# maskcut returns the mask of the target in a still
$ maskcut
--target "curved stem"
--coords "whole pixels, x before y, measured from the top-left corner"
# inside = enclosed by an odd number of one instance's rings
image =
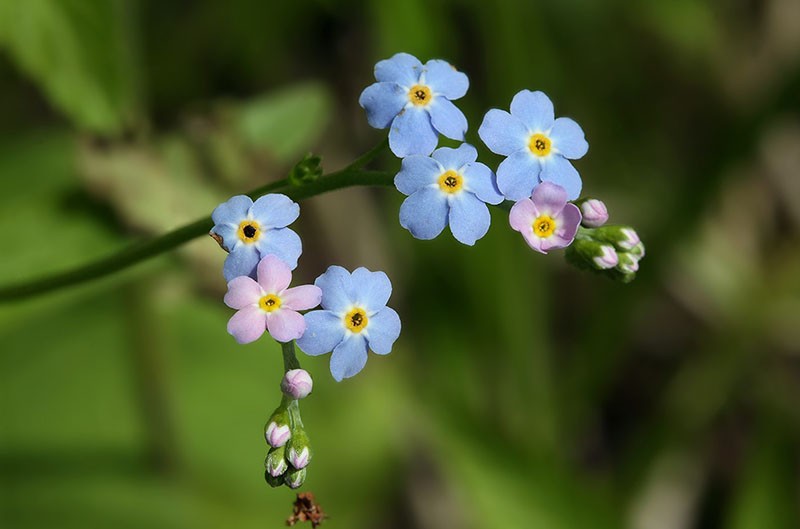
[[[114,254],[84,265],[62,272],[28,280],[0,288],[0,303],[23,299],[106,276],[173,249],[197,237],[208,233],[213,226],[213,222],[209,216],[197,220],[177,229],[160,236],[134,244]],[[387,142],[385,141],[360,157],[344,169],[322,176],[318,180],[299,186],[291,185],[287,179],[279,180],[253,190],[246,194],[252,198],[274,191],[280,191],[296,201],[339,189],[355,186],[393,186],[394,173],[380,171],[369,171],[360,169],[375,158],[386,148]]]
[[[295,352],[295,348],[294,341],[288,341],[290,342],[281,343],[284,365],[284,371],[289,371],[295,369],[300,369],[300,365],[299,361],[296,356]]]

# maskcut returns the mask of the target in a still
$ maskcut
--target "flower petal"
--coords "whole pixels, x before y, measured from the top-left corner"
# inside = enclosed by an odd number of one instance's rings
[[[438,142],[438,134],[431,124],[431,118],[425,110],[417,107],[408,106],[393,120],[389,135],[389,142],[390,148],[395,155],[402,158],[414,154],[429,155],[435,148]]]
[[[288,228],[279,228],[277,229],[272,229],[262,233],[261,237],[256,244],[261,256],[274,255],[284,261],[289,267],[292,270],[297,267],[297,261],[302,252],[302,243],[299,236],[292,230]]]
[[[235,248],[240,241],[238,234],[238,224],[226,223],[215,224],[210,231],[210,235],[215,235],[222,238],[221,246],[224,250],[229,252]]]
[[[541,213],[553,216],[560,215],[567,201],[567,191],[562,187],[549,181],[545,181],[537,185],[532,194],[532,199]]]
[[[266,329],[266,314],[257,307],[241,309],[231,317],[227,325],[227,330],[236,340],[240,344],[250,343],[262,336]]]
[[[438,162],[430,157],[422,155],[412,155],[403,159],[401,163],[401,170],[396,176],[394,182],[397,189],[402,193],[406,195],[410,195],[422,188],[435,183],[438,177],[442,173],[442,168]]]
[[[255,245],[251,244],[242,244],[236,246],[228,255],[224,263],[223,272],[226,281],[230,281],[239,276],[244,276],[255,277],[256,267],[259,261],[259,252]]]
[[[366,332],[367,341],[370,349],[377,354],[385,355],[391,352],[393,343],[397,340],[401,331],[401,321],[398,314],[391,308],[385,307],[370,318]]]
[[[577,171],[567,159],[560,155],[556,154],[552,154],[546,158],[541,173],[539,177],[542,182],[547,181],[552,182],[559,185],[565,189],[569,200],[577,199],[580,195],[582,184],[580,176]]]
[[[550,99],[541,91],[532,92],[528,90],[522,90],[516,94],[512,100],[510,108],[512,115],[520,119],[528,127],[531,132],[543,132],[548,130],[553,126],[554,120],[554,108]]]
[[[582,129],[575,121],[569,118],[562,117],[556,119],[549,135],[557,152],[570,159],[578,159],[582,157],[587,153],[589,146]]]
[[[242,309],[252,306],[256,306],[263,295],[262,289],[256,281],[249,277],[245,276],[240,276],[231,280],[228,284],[228,290],[224,297],[224,303],[229,307],[235,309]]]
[[[497,109],[490,109],[486,114],[478,130],[479,136],[486,146],[493,152],[504,156],[508,156],[520,150],[527,149],[527,144],[530,133],[524,123],[518,118],[505,111]]]
[[[380,82],[371,85],[364,89],[359,98],[359,105],[366,110],[367,120],[370,126],[379,129],[383,129],[389,127],[392,121],[408,102],[408,98],[407,91],[397,83],[391,82]]]
[[[291,282],[292,274],[288,264],[278,257],[272,254],[262,258],[257,267],[257,277],[258,283],[263,289],[265,293],[277,294],[285,290]]]
[[[387,275],[381,271],[377,271],[373,272],[363,267],[358,267],[352,274],[353,303],[363,307],[370,313],[381,310],[387,303],[392,291],[392,285]]]
[[[419,78],[423,68],[422,63],[415,57],[407,53],[398,53],[389,59],[379,61],[375,66],[374,71],[376,80],[380,82],[393,82],[407,88],[419,82]]]
[[[449,221],[450,229],[454,237],[460,242],[467,245],[473,245],[488,232],[491,220],[490,214],[485,203],[471,193],[463,192],[452,198],[450,202]]]
[[[430,114],[432,127],[446,137],[456,140],[463,141],[468,127],[467,119],[461,111],[452,102],[445,98],[441,97],[437,97],[432,100],[430,104],[426,107]]]
[[[321,289],[315,285],[302,285],[285,290],[281,296],[282,302],[282,306],[292,310],[309,310],[319,305],[322,295]]]
[[[481,200],[490,204],[499,204],[505,199],[497,187],[496,181],[496,177],[491,169],[482,163],[478,162],[466,164],[462,172],[465,182],[465,186],[467,190],[473,193]]]
[[[231,198],[227,201],[217,206],[212,213],[212,219],[215,224],[230,223],[238,226],[242,220],[246,218],[249,208],[253,205],[253,201],[246,195],[238,195]]]
[[[576,205],[569,203],[564,208],[560,215],[556,219],[557,225],[557,229],[555,234],[568,241],[565,246],[570,244],[575,237],[576,234],[581,221],[582,216],[579,209]]]
[[[534,221],[539,215],[539,210],[531,199],[523,199],[514,204],[511,209],[509,215],[509,222],[512,229],[521,232],[532,229],[532,225]]]
[[[471,145],[467,143],[463,143],[457,148],[444,147],[437,149],[430,156],[441,164],[442,168],[446,170],[459,170],[468,163],[476,161],[478,156],[477,150]]]
[[[352,286],[351,275],[345,268],[334,265],[329,267],[326,271],[315,280],[314,284],[320,288],[322,292],[322,297],[321,304],[324,309],[336,312],[343,312],[349,309],[352,304]]]
[[[330,363],[330,370],[335,380],[339,381],[353,376],[362,370],[366,363],[367,359],[367,344],[365,336],[360,333],[358,334],[352,334],[334,348]]]
[[[531,196],[534,187],[539,181],[539,174],[541,170],[541,166],[538,160],[527,150],[514,152],[499,165],[497,172],[497,182],[498,188],[505,198],[510,200],[517,201]]]
[[[468,77],[464,73],[457,70],[449,63],[443,60],[436,59],[430,60],[424,65],[424,82],[437,94],[441,94],[445,97],[451,100],[458,99],[465,95],[469,86],[469,82]]]
[[[282,308],[266,315],[266,326],[272,338],[280,342],[287,342],[300,338],[304,333],[306,329],[306,323],[304,317],[294,310]]]
[[[299,217],[300,211],[299,205],[293,201],[286,195],[276,193],[263,196],[256,200],[250,210],[252,217],[259,222],[262,230],[274,228],[282,228],[287,226],[293,222]]]
[[[419,190],[408,197],[401,206],[399,214],[400,223],[404,228],[408,229],[415,238],[425,240],[433,239],[441,233],[447,223],[448,206],[446,197],[440,189],[432,187],[428,187]]]
[[[297,345],[302,351],[311,356],[317,356],[330,352],[343,340],[345,333],[345,329],[342,318],[327,310],[315,310],[304,315],[306,326],[306,330],[302,336],[297,340]]]

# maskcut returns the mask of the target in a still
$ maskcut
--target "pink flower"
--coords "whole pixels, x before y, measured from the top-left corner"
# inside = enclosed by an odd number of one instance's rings
[[[577,206],[567,202],[567,193],[561,186],[545,181],[536,186],[530,199],[523,199],[516,203],[511,209],[509,217],[510,224],[513,229],[520,232],[529,246],[535,250],[546,254],[548,250],[569,246],[574,238],[581,220],[581,213]]]
[[[236,277],[228,283],[228,291],[224,298],[225,304],[237,311],[228,322],[227,329],[239,344],[249,343],[258,339],[266,330],[276,341],[285,342],[297,339],[302,336],[306,328],[305,319],[296,311],[312,309],[320,303],[322,292],[316,285],[304,285],[288,289],[292,275],[289,266],[274,255],[268,255],[259,262],[257,268],[257,281],[247,276]]]

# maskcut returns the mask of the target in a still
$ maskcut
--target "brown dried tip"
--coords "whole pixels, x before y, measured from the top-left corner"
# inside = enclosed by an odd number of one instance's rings
[[[293,505],[293,514],[287,520],[287,526],[293,526],[298,522],[311,521],[312,529],[319,526],[327,516],[316,502],[313,493],[309,492],[299,493],[296,500]]]
[[[224,241],[222,237],[219,235],[213,232],[209,232],[209,236],[213,238],[218,244],[221,248],[227,252],[229,250],[223,245]]]

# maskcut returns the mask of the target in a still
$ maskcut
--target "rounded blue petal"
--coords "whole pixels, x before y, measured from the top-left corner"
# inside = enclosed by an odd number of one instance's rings
[[[402,111],[393,121],[389,134],[389,142],[390,148],[395,155],[402,158],[414,154],[429,155],[435,148],[438,142],[438,136],[431,123],[431,118],[425,110],[417,107],[409,106]]]
[[[528,150],[516,152],[501,162],[497,170],[497,184],[498,188],[505,198],[514,201],[530,198],[534,187],[539,181],[539,175],[541,171],[541,164]]]
[[[377,354],[385,355],[391,352],[393,343],[397,340],[401,331],[401,321],[397,313],[389,307],[385,307],[370,318],[366,331],[368,344],[370,349]]]
[[[278,228],[263,232],[260,238],[256,243],[261,258],[266,257],[268,255],[274,255],[282,260],[292,269],[296,268],[298,259],[302,252],[302,243],[300,237],[292,230],[288,228]]]
[[[256,269],[257,265],[260,260],[259,252],[254,244],[241,244],[232,250],[226,258],[223,268],[223,273],[225,280],[229,282],[235,278],[241,276],[247,276],[255,278]]]
[[[212,219],[215,224],[229,223],[234,224],[238,227],[241,221],[246,219],[249,208],[253,205],[253,201],[246,195],[237,195],[216,207],[212,213]]]
[[[396,176],[394,182],[397,189],[402,193],[406,195],[410,195],[422,188],[430,185],[436,183],[437,179],[443,170],[437,161],[428,156],[420,155],[412,155],[403,159],[401,163],[401,170]]]
[[[384,272],[380,271],[373,272],[363,267],[359,267],[351,274],[352,294],[352,301],[357,305],[361,306],[369,313],[379,311],[386,306],[392,291],[392,286],[388,277]]]
[[[521,120],[502,110],[491,109],[486,114],[478,131],[480,138],[491,151],[499,155],[508,156],[522,149],[527,149],[527,142],[531,133]]]
[[[554,147],[557,149],[558,153],[569,159],[578,159],[584,156],[587,152],[589,146],[582,129],[573,119],[561,117],[555,120],[554,124],[549,135]]]
[[[345,268],[334,265],[329,267],[326,271],[315,280],[314,284],[322,290],[321,306],[325,309],[333,312],[342,313],[349,309],[352,304],[352,286],[351,275]]]
[[[432,100],[430,104],[426,107],[430,115],[430,121],[436,131],[451,139],[463,141],[468,127],[467,119],[462,112],[449,100],[441,97],[437,97]]]
[[[432,153],[431,157],[437,161],[446,170],[459,170],[468,163],[476,161],[478,156],[477,150],[470,144],[464,143],[455,149],[446,147],[439,148]]]
[[[251,217],[260,223],[262,229],[273,228],[284,228],[293,222],[299,217],[300,211],[299,205],[293,201],[286,195],[276,193],[263,196],[259,198],[255,201],[250,209]]]
[[[465,186],[466,190],[473,193],[482,201],[491,204],[499,204],[505,199],[497,187],[496,178],[492,170],[482,163],[478,162],[469,163],[461,170],[465,181]]]
[[[531,132],[543,132],[548,130],[553,126],[554,120],[554,108],[550,99],[541,91],[532,92],[528,90],[524,90],[517,93],[512,100],[510,109],[512,115],[520,119],[529,128]]]
[[[344,338],[346,329],[342,321],[341,317],[327,310],[317,310],[306,313],[304,317],[306,324],[306,329],[303,335],[296,341],[297,345],[302,351],[311,356],[318,356],[332,351]]]
[[[579,197],[582,188],[582,184],[580,176],[578,172],[568,160],[560,155],[555,154],[548,157],[545,162],[540,175],[541,181],[548,181],[559,185],[565,189],[569,200],[574,200]]]
[[[334,348],[330,363],[330,370],[335,380],[340,381],[345,378],[351,377],[361,371],[365,365],[367,360],[367,346],[366,337],[361,333],[351,333],[350,336],[346,336],[344,340]]]
[[[455,69],[452,65],[445,61],[436,59],[428,61],[424,67],[424,83],[432,89],[435,94],[440,94],[451,100],[458,99],[465,95],[469,86],[469,81],[467,75]]]
[[[393,82],[380,82],[371,85],[364,89],[360,96],[359,101],[360,106],[366,110],[367,120],[370,126],[379,129],[383,129],[389,127],[392,121],[408,102],[408,98],[406,90],[398,84]]]
[[[210,232],[222,238],[223,241],[221,245],[228,252],[232,251],[240,241],[238,234],[238,224],[228,223],[219,223],[214,226]]]
[[[448,210],[447,200],[442,191],[436,187],[427,187],[419,190],[408,197],[401,206],[399,215],[401,225],[410,231],[415,238],[426,240],[432,239],[439,235],[447,224]]]
[[[473,245],[488,232],[491,220],[487,205],[474,195],[467,192],[463,192],[454,197],[450,202],[449,221],[450,229],[454,237],[460,242],[467,245]]]
[[[418,83],[423,67],[421,62],[415,57],[406,53],[399,53],[388,59],[377,62],[374,71],[376,80],[380,82],[391,82],[396,83],[406,88]]]

